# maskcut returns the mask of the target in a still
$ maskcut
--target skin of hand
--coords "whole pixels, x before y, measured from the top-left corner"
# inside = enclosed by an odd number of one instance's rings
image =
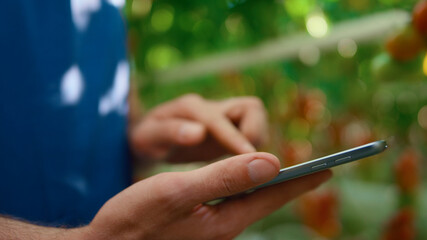
[[[203,161],[217,158],[227,153],[236,154],[255,152],[255,147],[265,143],[268,138],[266,111],[261,101],[255,97],[240,97],[219,101],[209,101],[195,94],[188,94],[159,106],[150,111],[130,132],[130,140],[132,148],[136,154],[146,159],[163,159],[170,162],[182,162]]]
[[[217,205],[205,205],[208,201],[222,197],[238,194],[270,180],[278,174],[279,168],[279,160],[271,154],[259,152],[255,152],[236,156],[210,164],[202,168],[186,172],[162,173],[136,183],[111,199],[103,206],[89,225],[78,230],[78,235],[71,236],[80,239],[136,239],[188,239],[231,239],[235,237],[251,224],[269,214],[303,193],[316,187],[329,178],[332,174],[329,170],[317,173],[272,186],[264,189],[260,189],[250,194],[245,194],[230,198]]]

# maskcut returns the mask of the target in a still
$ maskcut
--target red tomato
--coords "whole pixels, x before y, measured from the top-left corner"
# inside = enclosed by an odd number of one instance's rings
[[[328,239],[332,239],[340,235],[341,231],[341,221],[339,217],[339,200],[337,194],[334,190],[325,190],[321,191],[316,191],[308,193],[301,197],[299,201],[297,206],[297,210],[305,225],[309,227],[315,231],[320,235]]]
[[[405,193],[412,193],[416,191],[420,184],[420,178],[419,169],[421,168],[420,163],[420,158],[418,154],[414,148],[408,148],[400,155],[398,160],[395,165],[395,172],[397,180],[397,184],[401,191]]]
[[[389,221],[382,236],[381,240],[411,240],[415,239],[416,233],[415,221],[415,217],[414,210],[409,208],[403,208],[396,213]]]
[[[427,36],[427,1],[423,0],[419,2],[418,2],[414,8],[413,11],[413,24],[416,30],[423,36]]]
[[[423,41],[419,34],[414,31],[412,27],[407,27],[401,32],[393,36],[387,41],[386,46],[387,51],[391,55],[393,59],[400,61],[407,61],[412,59],[422,50],[423,46]]]

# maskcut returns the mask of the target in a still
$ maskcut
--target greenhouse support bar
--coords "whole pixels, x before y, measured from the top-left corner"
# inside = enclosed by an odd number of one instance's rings
[[[294,58],[298,56],[300,49],[309,47],[316,47],[321,51],[326,51],[335,50],[338,42],[342,39],[352,39],[357,43],[361,43],[384,38],[392,30],[406,24],[410,21],[410,16],[407,12],[399,10],[392,10],[390,11],[373,14],[359,19],[345,21],[337,24],[330,29],[328,34],[322,38],[314,38],[306,33],[301,33],[290,36],[286,36],[273,40],[266,41],[253,47],[247,49],[211,55],[195,60],[190,60],[172,68],[154,73],[154,77],[161,83],[165,83],[173,81],[182,81],[211,74],[233,70],[240,69],[259,64]]]

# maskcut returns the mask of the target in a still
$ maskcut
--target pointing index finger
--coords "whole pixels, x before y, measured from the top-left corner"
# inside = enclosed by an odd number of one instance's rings
[[[189,95],[183,97],[179,100],[178,105],[169,105],[168,108],[169,108],[168,112],[179,117],[188,118],[196,121],[206,126],[207,129],[219,143],[235,154],[239,154],[248,153],[256,151],[254,147],[250,142],[231,121],[222,110],[222,109],[196,95]]]
[[[206,124],[211,133],[217,140],[234,153],[239,154],[248,153],[256,151],[252,144],[250,143],[248,139],[244,137],[242,133],[233,125],[231,121],[224,116],[220,116],[208,121]]]

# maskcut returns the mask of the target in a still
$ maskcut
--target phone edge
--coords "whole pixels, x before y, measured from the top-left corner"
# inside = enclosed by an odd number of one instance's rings
[[[320,158],[314,159],[304,163],[281,169],[279,173],[275,178],[268,182],[260,185],[251,190],[255,190],[266,187],[300,177],[324,170],[347,163],[355,161],[371,156],[378,154],[382,152],[387,149],[387,144],[385,140],[379,140],[367,144],[326,156]],[[312,168],[319,165],[323,165],[316,168]],[[341,160],[344,158],[349,158],[347,159]]]

